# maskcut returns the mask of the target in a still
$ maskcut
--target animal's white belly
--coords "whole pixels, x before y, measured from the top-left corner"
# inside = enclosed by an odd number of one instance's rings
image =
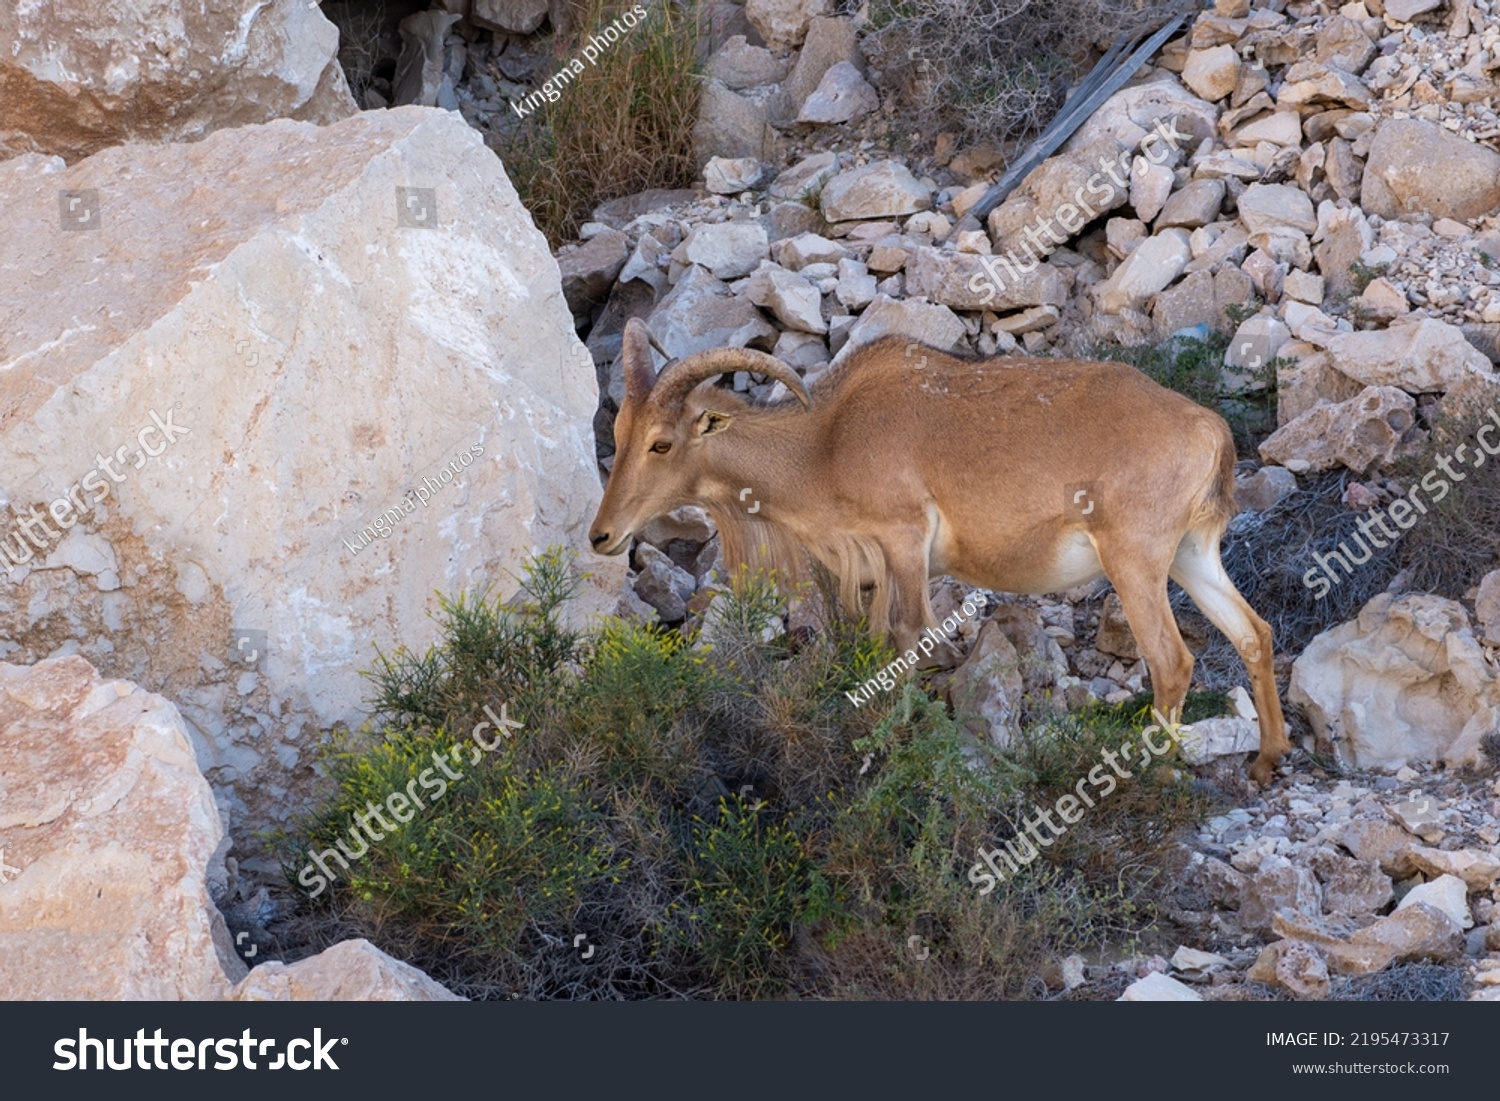
[[[928,547],[928,561],[931,575],[950,574],[972,584],[994,587],[1001,591],[1032,594],[1053,593],[1092,581],[1102,576],[1104,571],[1093,542],[1084,531],[1074,531],[1056,548],[1050,561],[1012,561],[998,560],[984,567],[972,562],[967,570],[961,568],[961,558],[954,543],[952,529],[945,522],[940,512],[934,508],[928,512],[933,525]]]
[[[1089,582],[1100,576],[1103,571],[1102,564],[1092,541],[1085,532],[1077,531],[1067,538],[1059,549],[1053,563],[1052,571],[1053,577],[1046,588],[1038,591],[1055,592]]]

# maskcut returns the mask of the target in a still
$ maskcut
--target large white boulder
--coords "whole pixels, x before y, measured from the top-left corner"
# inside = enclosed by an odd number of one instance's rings
[[[1460,603],[1422,593],[1396,597],[1383,593],[1366,604],[1357,618],[1319,634],[1294,662],[1288,700],[1306,713],[1321,744],[1331,749],[1342,766],[1359,769],[1391,768],[1410,763],[1443,761],[1450,767],[1480,764],[1480,738],[1500,727],[1500,681],[1486,659]]]
[[[225,832],[209,786],[197,768],[182,717],[169,701],[125,681],[104,679],[81,657],[59,657],[27,667],[0,663],[0,849],[0,993],[12,1000],[462,1000],[417,969],[388,956],[363,939],[342,942],[290,966],[273,960],[248,971],[221,914],[213,900],[226,892]]]
[[[0,662],[0,865],[0,990],[7,999],[92,1000],[190,1000],[223,998],[245,973],[221,916],[210,898],[210,883],[224,884],[223,828],[208,785],[198,771],[182,720],[170,702],[124,681],[103,679],[79,657],[61,657],[25,667]]]
[[[25,151],[56,154],[72,160],[126,141],[193,141],[214,130],[289,118],[325,124],[357,113],[336,55],[340,35],[316,4],[304,0],[217,0],[213,3],[171,4],[158,0],[50,0],[46,3],[0,3],[0,161]]]
[[[326,726],[363,721],[373,647],[433,642],[435,595],[492,584],[503,598],[527,555],[557,543],[581,553],[593,577],[574,610],[580,615],[614,606],[625,564],[587,556],[586,530],[601,494],[591,424],[598,400],[593,362],[573,332],[554,260],[495,157],[455,113],[410,107],[364,114],[324,127],[288,121],[218,132],[195,144],[117,146],[73,165],[31,154],[0,163],[0,204],[8,219],[0,248],[0,500],[23,518],[0,525],[0,547],[27,559],[0,578],[0,658],[23,663],[73,651],[176,702],[237,837],[284,818],[314,780],[309,747]]]

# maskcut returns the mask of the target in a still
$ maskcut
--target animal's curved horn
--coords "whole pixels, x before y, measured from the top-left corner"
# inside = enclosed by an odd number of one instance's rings
[[[658,376],[652,398],[665,407],[678,407],[693,389],[707,379],[741,370],[770,376],[786,385],[808,409],[811,404],[810,397],[800,377],[790,368],[769,354],[746,348],[725,348],[695,353],[667,365]]]

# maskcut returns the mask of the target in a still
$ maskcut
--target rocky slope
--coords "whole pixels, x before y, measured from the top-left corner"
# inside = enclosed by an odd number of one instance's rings
[[[653,192],[603,205],[577,245],[559,252],[569,304],[591,324],[587,342],[600,371],[603,428],[624,393],[618,354],[624,321],[640,315],[669,355],[729,344],[769,350],[811,380],[861,344],[892,331],[962,352],[1080,353],[1103,343],[1157,342],[1231,331],[1223,385],[1254,388],[1256,369],[1276,364],[1278,428],[1241,472],[1241,506],[1261,512],[1298,493],[1307,477],[1341,468],[1368,479],[1350,489],[1350,508],[1390,498],[1385,465],[1423,444],[1438,410],[1500,408],[1500,221],[1500,152],[1496,151],[1500,24],[1487,2],[1452,9],[1223,3],[1203,14],[977,226],[963,220],[997,171],[994,150],[956,148],[940,134],[932,157],[902,156],[857,133],[887,133],[867,96],[839,93],[859,71],[879,83],[860,53],[857,20],[808,14],[795,4],[745,4],[751,38],[732,36],[709,59],[710,76],[741,104],[723,113],[710,95],[700,127],[706,149],[743,154],[730,121],[750,102],[787,160],[767,161],[765,152],[707,159],[702,192]],[[1407,627],[1387,627],[1384,604],[1307,649],[1291,684],[1325,749],[1362,768],[1419,759],[1478,764],[1478,739],[1496,725],[1493,609],[1471,591],[1466,604],[1416,597],[1427,650],[1404,643],[1402,659],[1350,659],[1361,648],[1385,655]],[[1118,609],[1090,590],[1030,604],[1069,662],[1056,687],[1114,698],[1139,687],[1142,667]],[[677,622],[704,607],[715,547],[706,518],[691,510],[646,534],[636,552],[637,582],[622,607]],[[1460,684],[1452,711],[1423,715],[1424,741],[1388,707],[1364,719],[1349,710],[1379,680],[1404,702]],[[854,104],[837,127],[795,120],[823,83],[832,99]],[[734,388],[769,397],[777,388],[742,374]],[[1372,679],[1351,667],[1373,661]]]
[[[671,356],[724,345],[766,349],[810,379],[888,332],[970,353],[1077,353],[1097,346],[1229,336],[1224,387],[1253,390],[1274,362],[1278,427],[1241,472],[1246,516],[1308,494],[1320,473],[1345,472],[1351,512],[1409,495],[1390,465],[1423,446],[1442,412],[1500,410],[1500,16],[1495,0],[1218,1],[982,221],[968,217],[1011,152],[900,134],[886,77],[861,50],[862,22],[823,0],[715,0],[699,144],[702,184],[607,202],[554,263],[485,142],[545,67],[522,37],[570,11],[546,0],[449,0],[406,18],[397,72],[362,85],[357,116],[318,11],[297,1],[243,2],[164,31],[149,5],[55,5],[0,14],[0,36],[19,44],[0,64],[0,195],[12,220],[0,248],[0,494],[15,514],[0,550],[0,734],[20,751],[0,760],[0,939],[0,987],[15,997],[452,997],[427,978],[355,941],[296,964],[243,969],[274,910],[250,831],[281,820],[315,785],[306,750],[322,726],[357,722],[358,672],[373,639],[422,642],[430,593],[498,580],[528,552],[557,541],[581,550],[623,389],[618,358],[625,321],[639,316]],[[1500,989],[1500,570],[1455,600],[1393,587],[1284,662],[1288,699],[1307,723],[1300,754],[1267,791],[1246,790],[1238,771],[1255,734],[1252,709],[1199,725],[1186,764],[1233,787],[1241,804],[1183,842],[1171,917],[1190,942],[1172,957],[1058,961],[1053,988],[1088,998],[1356,997],[1362,982],[1425,982],[1490,1001]],[[975,731],[1004,742],[1028,709],[1128,699],[1147,676],[1117,600],[1100,584],[1039,601],[973,594],[982,611],[958,631],[968,660],[938,682],[955,698],[978,698]],[[617,563],[597,563],[584,611],[609,607],[691,628],[711,617],[721,584],[717,538],[705,513],[685,507],[641,533],[628,586]],[[971,595],[943,581],[934,596],[940,618]],[[743,374],[736,390],[773,397],[770,381]]]
[[[1242,508],[1267,511],[1327,471],[1347,471],[1351,511],[1411,491],[1387,479],[1390,463],[1422,446],[1438,413],[1500,408],[1500,17],[1491,3],[1252,4],[1220,0],[1105,105],[980,224],[966,217],[1002,163],[992,149],[958,149],[942,134],[930,156],[898,152],[885,119],[892,97],[860,52],[858,21],[752,0],[743,8],[751,29],[715,50],[699,135],[706,163],[701,191],[644,195],[603,205],[577,245],[558,254],[575,313],[589,321],[606,425],[622,396],[618,337],[628,317],[641,316],[669,355],[729,344],[769,350],[809,379],[839,364],[850,349],[891,331],[964,353],[1077,354],[1098,346],[1229,335],[1225,388],[1257,388],[1256,370],[1275,364],[1278,427],[1241,472]],[[1206,962],[1189,948],[1176,972],[1212,997],[1353,996],[1346,980],[1421,960],[1442,961],[1491,999],[1500,980],[1495,925],[1500,738],[1500,571],[1459,601],[1392,590],[1291,657],[1288,697],[1311,728],[1304,746],[1349,774],[1341,779],[1306,761],[1208,830],[1182,857],[1191,893],[1177,916],[1229,957]],[[986,684],[980,711],[1003,742],[1022,710],[1043,698],[1120,700],[1141,689],[1145,671],[1115,599],[1092,587],[1045,601],[987,597],[993,629],[965,626],[971,657],[953,679]],[[716,543],[706,516],[686,508],[642,534],[622,611],[690,625],[712,605]],[[1205,725],[1211,746],[1195,764],[1254,748],[1253,710]],[[1158,957],[1090,971],[1091,980],[1168,970]],[[1198,996],[1153,979],[1128,997]],[[769,398],[778,388],[745,374],[733,387]],[[959,595],[939,585],[939,617]],[[998,663],[1027,676],[985,676]]]

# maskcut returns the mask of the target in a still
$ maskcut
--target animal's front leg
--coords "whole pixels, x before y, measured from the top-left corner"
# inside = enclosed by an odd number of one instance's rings
[[[929,563],[927,533],[918,527],[901,533],[901,537],[882,542],[892,594],[892,631],[899,654],[915,652],[919,668],[946,667],[956,664],[959,658],[956,649],[943,639],[928,598]]]

